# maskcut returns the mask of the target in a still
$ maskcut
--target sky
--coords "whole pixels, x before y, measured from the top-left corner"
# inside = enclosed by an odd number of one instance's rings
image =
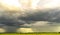
[[[41,31],[42,32],[42,31],[60,31],[59,29],[60,29],[60,26],[59,25],[60,23],[58,23],[58,24],[56,23],[55,22],[57,21],[57,22],[60,22],[59,18],[60,19],[60,0],[0,0],[0,19],[3,19],[2,21],[7,21],[7,20],[11,21],[10,19],[12,19],[13,23],[15,23],[15,22],[19,22],[19,23],[25,23],[25,25],[24,26],[30,25],[31,27],[34,31],[38,31],[38,32]],[[34,21],[34,22],[33,21],[25,21],[25,19],[23,20],[23,18],[25,18],[26,17],[28,19],[36,20],[36,19],[42,20],[42,19],[45,20],[47,18],[48,19],[47,22],[44,21],[41,22],[41,21]],[[48,21],[55,21],[51,23],[49,22]],[[41,15],[43,15],[42,17]],[[15,19],[16,21],[14,21]],[[30,23],[30,24],[27,24]],[[4,17],[2,18],[2,17]],[[20,17],[20,19],[19,18]],[[20,20],[22,20],[20,21]],[[39,10],[39,11],[38,10]],[[42,12],[42,13],[41,12]],[[3,19],[4,18],[4,19]],[[7,19],[7,20],[6,19]],[[58,21],[57,20],[58,20]],[[9,23],[9,22],[8,22]],[[53,24],[53,25],[52,24]],[[57,24],[57,25],[56,24]],[[57,30],[56,30],[57,29]]]
[[[26,10],[33,9],[40,9],[53,8],[60,7],[60,0],[0,0],[0,8],[3,7],[4,9],[15,10],[23,10],[28,9]]]

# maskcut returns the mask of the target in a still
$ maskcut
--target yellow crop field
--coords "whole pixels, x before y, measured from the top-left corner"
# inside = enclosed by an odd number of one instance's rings
[[[60,34],[0,34],[1,35],[60,35]]]

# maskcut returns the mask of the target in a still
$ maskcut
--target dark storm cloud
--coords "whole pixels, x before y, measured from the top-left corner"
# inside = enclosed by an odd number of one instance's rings
[[[26,17],[21,17],[19,18],[23,20],[34,21],[47,21],[56,22],[60,22],[60,9],[58,8],[49,10],[38,11],[37,13],[31,14]]]
[[[28,16],[26,16],[20,15],[22,16],[12,15],[17,13],[10,13],[10,14],[4,11],[5,12],[1,12],[0,19],[0,24],[5,24],[6,25],[11,26],[15,25],[16,26],[20,26],[21,25],[26,28],[27,27],[28,27],[32,28],[34,32],[45,32],[43,31],[48,32],[53,32],[60,31],[59,28],[60,30],[59,26],[60,28],[60,23],[57,22],[60,22],[60,9],[56,8],[56,9],[45,10],[41,11],[40,10],[36,12],[31,11],[29,14],[29,10],[27,13],[24,14]],[[9,11],[8,10],[8,12],[9,12]],[[33,12],[33,13],[32,14],[32,12]],[[42,22],[41,23],[41,21],[42,21]],[[46,23],[46,21],[47,21],[47,22]],[[56,23],[55,24],[55,22],[56,22]],[[57,23],[58,23],[58,24],[57,25]],[[1,26],[2,25],[0,25],[0,26]]]
[[[48,9],[41,11],[43,10],[37,10],[36,12],[34,11],[29,11],[24,14],[22,14],[19,16],[13,14],[17,14],[15,13],[8,13],[11,11],[7,12],[3,11],[5,12],[1,12],[0,21],[0,23],[5,24],[11,25],[16,24],[14,25],[19,24],[21,25],[22,24],[28,23],[26,24],[34,23],[36,21],[43,21],[56,22],[60,22],[60,9],[58,8],[54,9]],[[26,15],[28,16],[23,16]],[[12,12],[13,12],[13,11],[12,10]]]

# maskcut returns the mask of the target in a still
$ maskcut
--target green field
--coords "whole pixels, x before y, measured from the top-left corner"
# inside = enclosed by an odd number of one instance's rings
[[[0,34],[1,35],[60,35],[60,34]]]
[[[40,32],[38,33],[0,33],[0,35],[60,35],[60,32]]]

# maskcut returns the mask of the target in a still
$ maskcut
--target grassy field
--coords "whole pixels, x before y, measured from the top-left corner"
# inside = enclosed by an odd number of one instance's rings
[[[58,32],[42,32],[38,33],[0,33],[0,35],[60,35],[60,33]]]
[[[60,35],[60,34],[0,34],[1,35]]]

